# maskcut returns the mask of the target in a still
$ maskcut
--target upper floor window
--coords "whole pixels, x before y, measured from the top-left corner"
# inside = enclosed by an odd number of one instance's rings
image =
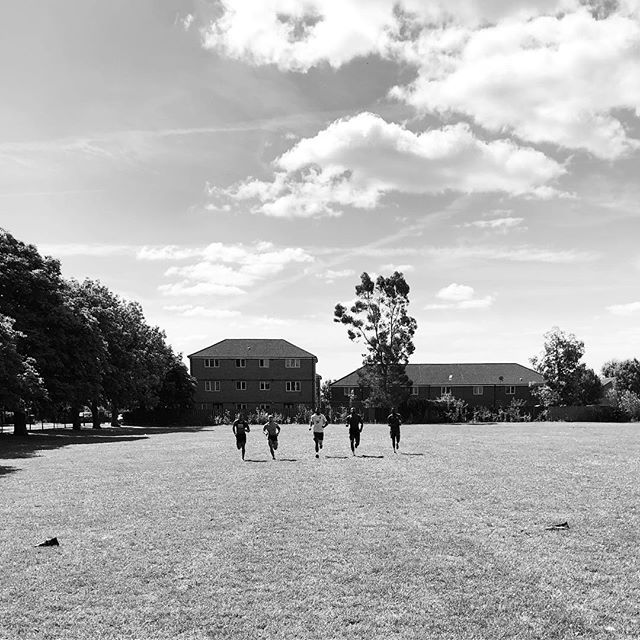
[[[411,386],[411,395],[416,396],[420,395],[419,394],[419,389],[417,386],[413,386],[412,388]]]
[[[262,368],[269,368],[269,359],[259,359],[259,367]]]
[[[506,394],[511,395],[515,395],[516,389],[516,387],[514,386],[507,386],[506,389]]]
[[[245,391],[247,388],[246,381],[236,381],[236,390],[238,390]]]
[[[245,368],[246,366],[246,359],[236,359],[235,362],[235,366],[238,368]]]
[[[301,385],[300,381],[287,381],[286,384],[286,391],[289,392],[300,392],[301,390]]]
[[[217,368],[221,365],[219,359],[205,359],[204,362],[204,367],[207,368]]]
[[[300,368],[300,359],[285,359],[285,367],[288,368]]]
[[[473,389],[473,395],[483,395],[483,387],[481,386],[474,386]]]
[[[216,381],[206,380],[204,383],[205,387],[205,391],[210,392],[214,391],[218,391],[218,393],[221,389],[220,385],[220,381]]]
[[[270,389],[270,381],[260,381],[259,386],[259,390],[262,391],[269,391]]]
[[[452,393],[452,389],[451,386],[442,386],[441,389],[441,395],[449,395]]]

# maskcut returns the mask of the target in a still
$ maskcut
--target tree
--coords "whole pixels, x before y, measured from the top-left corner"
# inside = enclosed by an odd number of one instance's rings
[[[171,353],[171,363],[163,378],[159,392],[159,405],[161,408],[184,411],[189,410],[193,408],[193,401],[197,385],[196,379],[190,375],[188,370],[181,358],[181,355],[176,355]]]
[[[533,368],[544,376],[545,384],[534,391],[544,406],[561,405],[586,404],[598,401],[602,394],[602,386],[595,373],[580,361],[584,353],[584,343],[572,334],[564,332],[555,326],[551,331],[544,334],[545,341],[542,353],[538,356],[530,359]]]
[[[602,368],[602,372],[603,376],[615,379],[615,389],[619,392],[630,391],[640,396],[640,361],[635,358],[620,361],[616,360],[611,360],[605,363]]]
[[[17,350],[26,357],[30,358],[43,380],[47,393],[46,405],[50,408],[66,408],[81,405],[91,394],[97,382],[96,358],[90,317],[79,308],[67,284],[61,276],[59,262],[47,256],[41,256],[35,246],[22,243],[4,230],[0,230],[0,313],[14,320],[17,333]],[[79,419],[73,425],[79,429]]]
[[[31,401],[46,398],[46,391],[43,381],[36,369],[34,360],[19,353],[17,345],[20,334],[13,328],[14,320],[0,314],[0,407],[7,408],[17,413],[18,419],[14,421],[14,435],[26,435],[26,424],[23,418],[27,406]]]
[[[396,406],[408,398],[411,382],[405,373],[409,356],[414,352],[413,337],[417,328],[416,320],[407,313],[410,288],[401,272],[396,272],[387,278],[379,275],[375,283],[365,271],[361,276],[361,283],[355,287],[357,299],[349,309],[339,303],[335,306],[334,321],[346,325],[349,339],[364,344],[366,351],[363,355],[363,369],[361,373],[361,386],[369,388],[368,406]]]

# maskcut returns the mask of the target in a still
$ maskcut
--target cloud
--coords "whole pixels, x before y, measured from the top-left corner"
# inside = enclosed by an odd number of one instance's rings
[[[476,0],[443,0],[428,2],[421,0],[324,0],[267,0],[257,3],[248,3],[244,0],[220,0],[220,13],[204,31],[203,46],[226,56],[256,65],[276,64],[281,70],[305,72],[313,67],[326,64],[337,68],[356,58],[374,54],[385,57],[395,56],[397,46],[421,31],[440,27],[453,23],[474,27],[508,18],[526,19],[542,14],[574,9],[579,3],[575,0],[488,0],[481,3]]]
[[[614,315],[623,316],[630,316],[640,311],[640,301],[635,302],[624,304],[612,305],[607,307],[607,310]]]
[[[508,231],[518,227],[522,230],[527,229],[521,225],[524,221],[524,218],[518,217],[510,217],[497,218],[478,220],[463,224],[461,227],[466,228],[475,228],[496,231],[503,233],[507,233]]]
[[[573,250],[554,250],[523,245],[514,247],[461,246],[453,247],[428,247],[424,249],[424,253],[436,258],[453,261],[474,259],[485,260],[498,260],[518,262],[535,262],[559,264],[567,264],[591,262],[599,259],[600,255],[594,252]]]
[[[245,294],[247,290],[261,282],[278,275],[289,265],[313,262],[313,257],[302,248],[278,248],[267,242],[258,242],[251,245],[212,243],[204,247],[180,247],[172,244],[162,247],[143,247],[137,254],[138,260],[171,261],[198,260],[189,264],[171,266],[164,272],[167,278],[176,279],[176,282],[161,285],[158,290],[166,296],[237,296]]]
[[[356,272],[352,269],[348,269],[338,270],[329,269],[323,273],[317,274],[317,277],[323,279],[328,283],[333,283],[335,280],[349,277],[354,276]]]
[[[55,258],[78,256],[101,257],[106,257],[134,255],[137,249],[135,246],[127,245],[100,244],[78,243],[48,244],[45,243],[38,245],[38,249],[42,254],[51,256]]]
[[[253,211],[276,217],[307,217],[340,215],[342,207],[375,208],[386,193],[435,194],[450,191],[469,193],[503,192],[512,195],[532,195],[545,197],[555,192],[548,184],[565,173],[564,167],[537,150],[519,147],[510,141],[500,140],[485,142],[475,136],[468,125],[462,123],[417,134],[398,124],[390,123],[371,113],[362,113],[353,117],[336,121],[313,137],[302,139],[275,161],[276,172],[271,182],[253,179],[246,180],[227,189],[209,188],[209,194],[216,199],[229,199],[236,202],[254,201]]]
[[[397,271],[401,273],[406,273],[413,272],[415,269],[413,265],[407,264],[385,264],[380,269],[382,272],[393,273]]]
[[[235,310],[231,310],[214,308],[209,308],[201,306],[181,305],[172,305],[163,307],[164,310],[175,312],[184,317],[198,317],[224,319],[235,318],[241,315],[239,311]]]
[[[493,304],[494,300],[493,296],[487,296],[480,298],[475,298],[475,290],[471,286],[453,283],[443,288],[436,293],[436,297],[444,302],[426,305],[425,309],[429,310],[452,309],[468,310],[473,309],[484,309],[488,308]]]
[[[418,40],[404,44],[403,56],[414,61],[419,68],[418,78],[407,87],[396,87],[391,94],[424,112],[434,112],[447,116],[454,113],[470,117],[487,129],[502,133],[509,131],[524,140],[535,143],[551,143],[570,149],[584,149],[599,157],[613,159],[639,148],[639,141],[628,136],[619,114],[622,109],[640,116],[640,21],[623,13],[612,13],[604,19],[596,19],[588,9],[584,8],[565,15],[540,16],[528,21],[508,21],[477,30],[454,27],[423,33]]]

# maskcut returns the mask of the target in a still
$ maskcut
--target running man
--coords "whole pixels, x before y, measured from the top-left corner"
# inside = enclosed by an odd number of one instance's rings
[[[268,422],[263,426],[263,431],[267,436],[269,448],[273,460],[275,460],[275,452],[278,447],[278,435],[281,429],[279,425],[275,421],[273,415],[268,415]]]
[[[319,458],[319,450],[323,448],[323,443],[324,429],[328,423],[327,419],[317,407],[311,416],[309,430],[313,430],[313,437],[315,445],[316,458]]]
[[[236,419],[233,423],[232,430],[236,438],[237,449],[241,451],[242,461],[245,458],[246,434],[250,432],[250,427],[244,414],[237,414]]]
[[[352,455],[356,455],[355,451],[358,447],[360,442],[360,437],[363,427],[363,420],[354,407],[352,407],[347,417],[346,425],[349,430],[350,448],[351,446]]]
[[[401,434],[400,433],[401,417],[396,411],[393,406],[387,419],[390,430],[390,435],[394,452],[395,454],[399,448]]]

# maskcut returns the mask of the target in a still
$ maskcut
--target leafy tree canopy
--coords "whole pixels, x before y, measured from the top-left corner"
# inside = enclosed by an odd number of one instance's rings
[[[620,361],[618,360],[612,360],[605,363],[602,368],[602,374],[606,377],[615,378],[615,389],[620,392],[630,391],[640,396],[640,361],[635,358]]]
[[[361,282],[355,288],[356,300],[350,308],[338,303],[334,311],[334,321],[346,325],[349,339],[363,344],[365,348],[363,355],[363,369],[361,385],[369,388],[368,402],[370,406],[385,406],[396,405],[405,400],[408,395],[411,382],[406,375],[406,366],[410,355],[414,352],[413,337],[417,328],[416,320],[407,313],[410,288],[402,273],[396,271],[389,277],[379,276],[374,282],[366,271],[361,276]]]

